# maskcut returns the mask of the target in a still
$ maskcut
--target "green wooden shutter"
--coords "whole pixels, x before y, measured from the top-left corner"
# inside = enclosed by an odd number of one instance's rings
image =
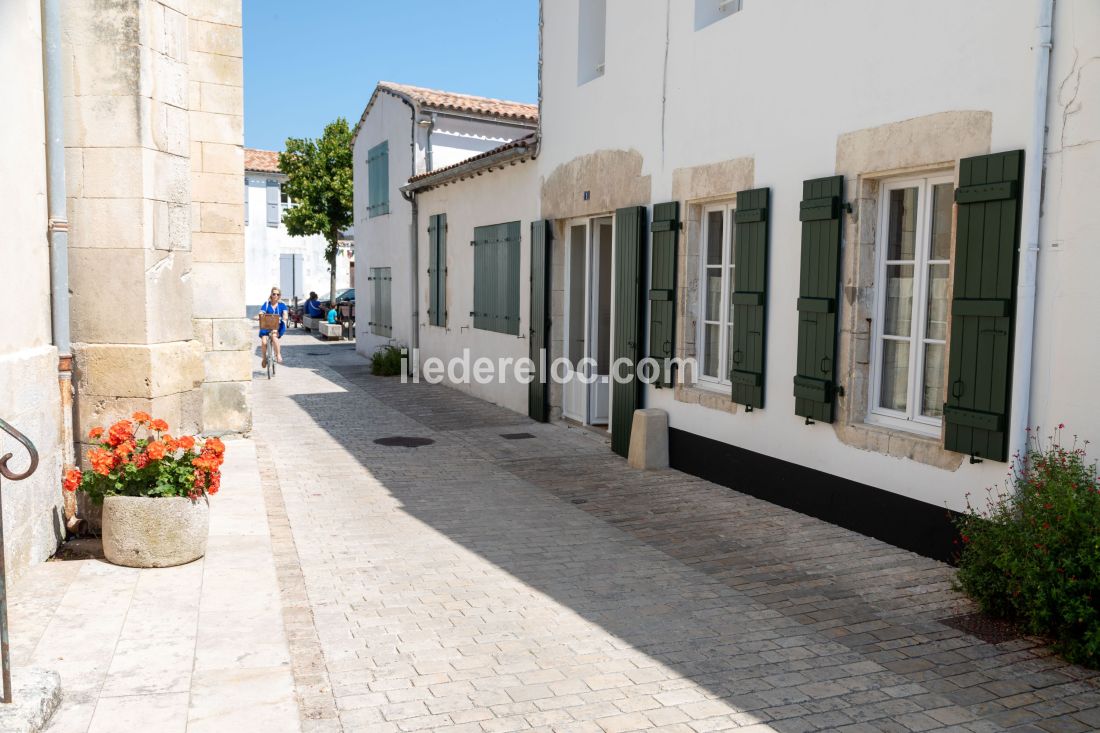
[[[471,244],[474,249],[474,291],[473,295],[474,309],[472,313],[474,329],[488,329],[488,282],[491,276],[487,268],[489,244],[489,239],[492,227],[477,227],[474,231],[474,238]]]
[[[380,294],[380,280],[378,274],[380,268],[370,268],[368,280],[370,284],[371,306],[368,324],[371,334],[380,334],[381,303]]]
[[[446,277],[447,273],[446,256],[446,235],[447,229],[446,214],[431,215],[429,227],[429,314],[430,324],[436,326],[446,326],[447,321],[446,300]]]
[[[518,336],[520,324],[519,302],[520,295],[521,223],[517,221],[499,225],[500,270],[501,284],[499,300],[500,332]]]
[[[536,366],[535,377],[529,385],[528,396],[529,417],[544,423],[549,419],[548,387],[542,367],[544,354],[548,357],[550,326],[550,286],[551,238],[550,221],[532,221],[531,228],[530,312],[529,343],[529,356]]]
[[[617,209],[615,217],[615,247],[613,268],[615,296],[614,331],[612,361],[624,358],[629,361],[629,368],[618,372],[630,378],[622,383],[612,378],[611,430],[613,451],[625,457],[628,453],[633,414],[641,403],[641,382],[634,377],[642,348],[644,309],[644,302],[641,296],[644,267],[644,249],[646,222],[646,208],[641,206]]]
[[[393,330],[392,319],[392,282],[391,267],[382,268],[382,294],[383,336],[392,337]]]
[[[673,377],[671,370],[665,367],[665,360],[673,357],[675,353],[676,286],[677,266],[677,246],[679,235],[679,202],[654,205],[651,227],[652,237],[652,263],[649,295],[650,307],[650,327],[648,355],[661,363],[658,386],[671,386]]]
[[[1016,283],[1020,226],[1020,189],[1023,179],[1024,151],[1012,151],[960,160],[959,187],[955,193],[957,210],[947,396],[944,412],[944,447],[949,450],[998,461],[1007,461]]]
[[[746,406],[747,410],[764,407],[768,238],[768,220],[769,188],[740,191],[737,195],[735,218],[734,287],[731,295],[733,311],[733,343],[731,353],[731,365],[732,401]]]
[[[800,211],[802,226],[800,286],[797,306],[799,313],[797,365],[794,387],[797,415],[821,422],[832,422],[834,418],[836,389],[835,381],[838,296],[841,231],[841,206],[843,194],[843,176],[805,180]]]
[[[383,141],[368,151],[368,215],[372,217],[389,213],[388,153],[388,141]]]

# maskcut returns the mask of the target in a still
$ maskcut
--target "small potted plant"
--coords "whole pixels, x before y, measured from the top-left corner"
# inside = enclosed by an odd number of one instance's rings
[[[96,504],[102,504],[102,534],[104,555],[110,563],[133,567],[166,567],[190,562],[205,555],[209,522],[208,496],[218,493],[225,446],[217,437],[210,437],[200,443],[193,436],[173,437],[168,432],[168,423],[137,411],[130,420],[120,420],[106,429],[97,426],[89,431],[89,439],[99,445],[87,453],[89,471],[71,469],[64,477],[63,488],[68,491],[84,490]]]

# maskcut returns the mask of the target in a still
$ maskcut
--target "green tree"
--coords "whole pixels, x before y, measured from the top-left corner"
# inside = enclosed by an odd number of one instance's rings
[[[340,232],[349,228],[353,222],[353,183],[351,131],[345,118],[338,118],[326,126],[321,137],[316,140],[311,139],[287,138],[285,151],[279,154],[279,168],[288,178],[283,187],[293,203],[283,214],[283,222],[290,236],[323,235],[327,243],[325,255],[330,268],[330,303],[335,301],[336,259]]]

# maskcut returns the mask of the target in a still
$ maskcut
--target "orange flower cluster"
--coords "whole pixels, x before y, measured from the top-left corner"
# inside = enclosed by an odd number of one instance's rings
[[[191,461],[195,468],[193,497],[204,492],[212,495],[217,493],[220,488],[220,467],[224,460],[225,447],[223,442],[215,436],[206,440],[199,455]]]
[[[191,436],[174,437],[168,433],[169,425],[164,420],[152,418],[148,413],[139,411],[133,414],[131,419],[119,420],[108,428],[94,427],[88,433],[89,440],[98,444],[86,454],[92,472],[87,477],[78,468],[67,471],[63,480],[63,489],[72,492],[86,483],[85,490],[92,491],[102,485],[90,476],[111,477],[112,481],[129,481],[150,482],[150,474],[138,474],[133,469],[140,471],[163,460],[194,468],[193,485],[185,491],[194,499],[205,493],[214,494],[220,489],[220,468],[224,460],[225,444],[217,437],[207,438],[196,451],[197,440]],[[137,433],[144,429],[144,437]]]

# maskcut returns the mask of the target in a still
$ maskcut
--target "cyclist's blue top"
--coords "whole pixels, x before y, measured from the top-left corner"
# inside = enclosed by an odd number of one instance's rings
[[[265,301],[260,308],[260,312],[271,314],[277,314],[281,316],[288,310],[287,304],[281,302],[274,306],[271,305],[270,301]],[[281,338],[286,329],[284,320],[280,320],[278,335]],[[259,334],[262,337],[269,333],[269,329],[260,329]]]

